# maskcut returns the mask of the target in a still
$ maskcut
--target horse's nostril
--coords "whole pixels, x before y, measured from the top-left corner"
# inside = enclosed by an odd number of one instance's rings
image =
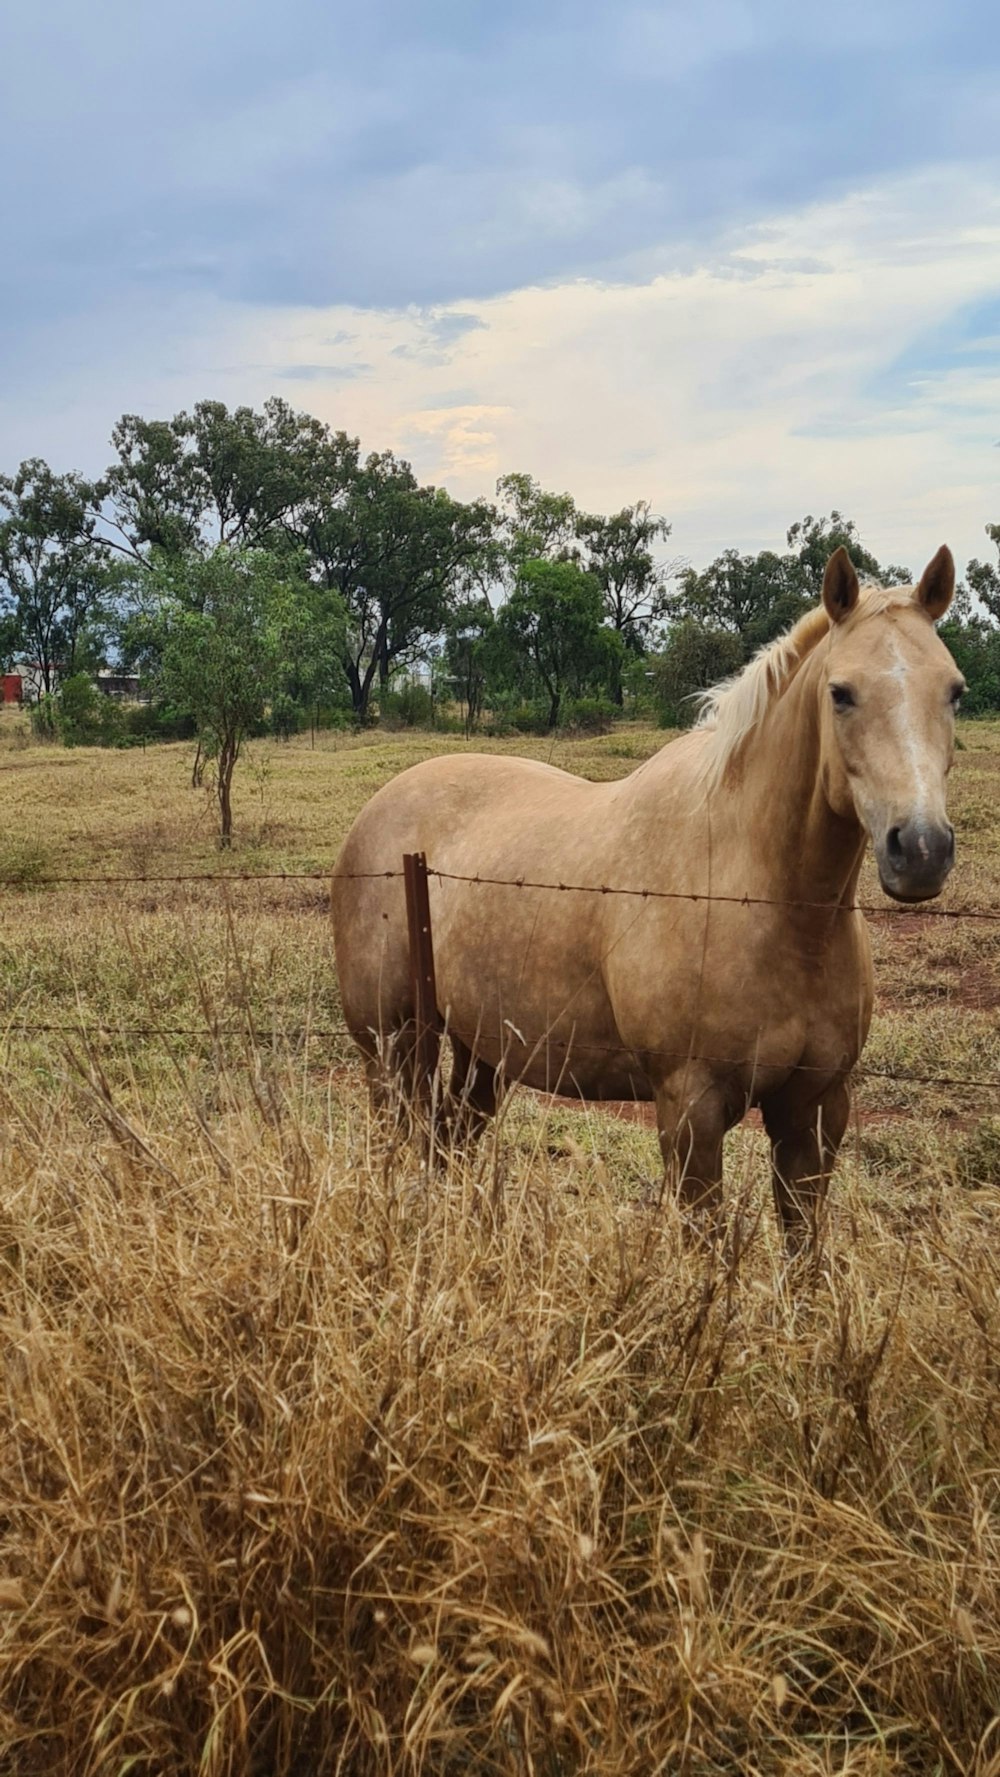
[[[897,826],[890,829],[887,836],[887,850],[890,861],[895,868],[902,868],[905,863],[905,852],[901,839],[901,829]]]
[[[955,854],[955,835],[953,827],[949,826],[948,831],[947,854],[949,861],[953,862]]]

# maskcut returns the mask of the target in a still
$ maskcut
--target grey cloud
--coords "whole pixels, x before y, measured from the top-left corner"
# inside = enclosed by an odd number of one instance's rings
[[[255,304],[427,306],[483,297],[530,282],[604,273],[654,249],[681,255],[720,230],[877,174],[987,148],[998,49],[986,0],[962,0],[947,10],[926,0],[846,0],[835,21],[793,0],[636,3],[512,0],[502,9],[384,0],[351,13],[320,0],[290,0],[279,17],[261,0],[177,0],[169,15],[116,0],[85,16],[67,1],[10,0],[0,41],[0,148],[7,168],[8,240],[19,243],[0,290],[0,322],[15,330],[25,315],[77,313],[134,279],[163,290],[202,289]]]

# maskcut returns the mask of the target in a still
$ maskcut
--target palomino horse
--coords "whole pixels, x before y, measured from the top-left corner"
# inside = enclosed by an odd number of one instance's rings
[[[866,842],[871,837],[884,890],[901,902],[937,896],[953,864],[954,836],[944,806],[962,678],[933,626],[948,608],[954,585],[953,557],[942,547],[915,588],[863,589],[843,548],[826,565],[822,604],[707,698],[700,724],[619,781],[596,784],[521,757],[439,756],[401,773],[370,800],[349,834],[332,885],[335,946],[346,1023],[364,1055],[375,1094],[390,1062],[411,1095],[427,1085],[413,1076],[414,1022],[401,859],[406,851],[428,854],[439,1007],[453,1046],[454,1070],[443,1113],[474,1122],[492,1114],[512,1081],[592,1099],[654,1099],[664,1163],[691,1209],[714,1212],[721,1202],[722,1138],[751,1105],[760,1105],[771,1143],[776,1202],[790,1245],[800,1244],[814,1226],[848,1117],[847,1079],[868,1035],[873,974],[866,923],[853,903]]]

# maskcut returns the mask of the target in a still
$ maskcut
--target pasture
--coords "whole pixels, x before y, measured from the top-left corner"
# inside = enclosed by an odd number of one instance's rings
[[[365,799],[403,765],[464,742],[433,735],[330,737],[257,747],[236,776],[234,852],[219,857],[212,807],[190,784],[190,748],[113,752],[38,748],[6,717],[0,727],[3,1042],[0,1246],[4,1381],[0,1489],[0,1768],[20,1773],[386,1774],[851,1773],[1000,1774],[1000,1088],[1000,824],[1000,725],[964,723],[950,797],[959,860],[940,907],[995,911],[996,922],[889,910],[872,916],[878,998],[820,1265],[789,1276],[774,1226],[761,1132],[749,1122],[727,1137],[727,1180],[739,1265],[686,1247],[674,1209],[645,1201],[660,1164],[648,1117],[515,1094],[474,1163],[433,1181],[370,1126],[355,1056],[340,1026],[324,876]],[[626,726],[603,738],[477,745],[539,756],[591,777],[616,777],[662,744],[662,733]],[[861,898],[883,903],[868,865]]]

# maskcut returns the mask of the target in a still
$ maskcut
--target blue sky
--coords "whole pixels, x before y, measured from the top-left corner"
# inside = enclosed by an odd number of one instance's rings
[[[989,4],[705,0],[681,5],[512,0],[502,8],[452,0],[342,4],[97,0],[90,6],[8,0],[0,22],[0,152],[6,172],[0,295],[0,462],[39,452],[58,466],[100,469],[119,412],[169,413],[204,396],[259,402],[274,389],[377,447],[394,446],[458,493],[488,492],[499,471],[523,467],[605,509],[641,495],[673,519],[677,551],[698,562],[725,546],[769,546],[805,509],[854,511],[876,553],[914,563],[945,536],[962,559],[986,548],[981,526],[1000,517],[1000,203],[999,26]]]

